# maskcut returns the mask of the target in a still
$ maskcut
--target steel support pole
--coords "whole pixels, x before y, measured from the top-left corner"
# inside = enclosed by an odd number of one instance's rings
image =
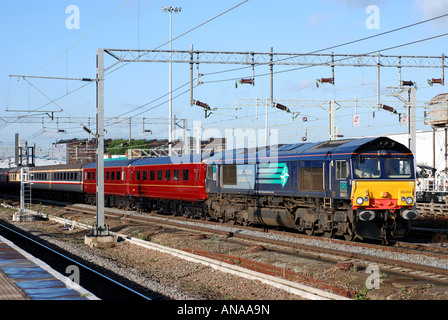
[[[381,68],[380,59],[380,54],[378,51],[377,56],[377,105],[378,111],[380,108],[380,66]]]
[[[20,208],[19,213],[24,213],[25,211],[25,189],[24,168],[22,165],[20,168]]]
[[[172,124],[172,73],[172,11],[170,9],[170,52],[169,61],[170,59],[169,66],[169,139],[168,143],[169,147],[169,156],[172,156],[172,129],[173,131]]]
[[[416,88],[412,86],[409,90],[409,95],[408,116],[408,130],[409,148],[413,154],[415,159],[416,157]]]
[[[191,44],[190,48],[191,52],[190,57],[190,106],[192,106],[194,105],[193,92],[193,57],[194,59],[193,50],[193,44]]]
[[[270,102],[272,108],[274,106],[273,95],[273,47],[271,47],[270,50],[271,54],[270,55],[270,90]]]
[[[332,140],[337,140],[337,135],[335,125],[335,101],[330,101],[329,118],[329,131],[330,135],[329,136],[329,140],[334,141]]]
[[[97,101],[96,110],[96,127],[97,131],[96,136],[97,141],[96,160],[96,224],[91,233],[95,236],[109,235],[108,227],[105,225],[104,212],[104,49],[97,49],[97,60],[96,97]]]

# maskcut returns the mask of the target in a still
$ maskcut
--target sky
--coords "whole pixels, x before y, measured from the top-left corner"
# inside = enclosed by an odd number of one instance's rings
[[[267,53],[271,50],[282,53],[365,54],[380,51],[381,55],[442,56],[448,42],[448,36],[419,41],[448,33],[448,16],[376,37],[384,32],[407,26],[448,13],[448,0],[327,0],[305,1],[232,0],[222,1],[189,0],[43,0],[39,1],[23,0],[12,1],[0,0],[0,27],[1,41],[0,60],[0,148],[2,157],[14,144],[14,133],[43,150],[60,139],[93,138],[81,126],[89,127],[95,134],[96,98],[95,83],[65,79],[96,78],[96,53],[98,48],[121,49],[169,49],[170,13],[160,11],[163,6],[182,7],[181,12],[172,14],[173,50],[193,50],[206,51]],[[337,104],[335,119],[338,134],[346,138],[407,132],[407,125],[401,125],[399,115],[376,109],[377,93],[377,69],[373,67],[335,67],[335,83],[316,86],[316,79],[331,77],[332,71],[330,66],[303,68],[291,66],[274,66],[273,91],[274,101],[286,104],[293,114],[268,107],[269,141],[281,143],[299,143],[305,135],[308,141],[329,140],[329,101],[357,100],[361,102],[357,108]],[[214,111],[206,118],[202,107],[190,105],[190,65],[173,63],[173,113],[178,120],[186,119],[189,135],[194,136],[194,126],[202,126],[202,137],[231,137],[252,133],[259,144],[265,140],[266,109],[264,105],[254,106],[255,99],[267,99],[270,95],[269,66],[254,66],[255,85],[235,84],[238,79],[252,77],[252,68],[229,64],[199,64],[200,86],[196,81],[196,64],[194,68],[194,99],[208,104]],[[169,63],[134,62],[117,64],[105,73],[105,138],[129,138],[129,131],[133,139],[163,139],[168,137]],[[420,106],[447,89],[439,85],[429,86],[426,79],[442,77],[442,68],[401,68],[401,78],[417,83],[416,98]],[[399,68],[381,68],[380,102],[397,101],[390,88],[399,86]],[[415,120],[418,130],[430,130],[431,126],[425,123],[424,108],[419,106]],[[117,62],[106,56],[106,68]],[[352,125],[355,112],[359,117],[359,126]],[[346,45],[342,44],[368,37],[372,38]],[[397,111],[404,114],[407,109],[398,106]],[[152,132],[143,132],[143,117],[146,129]]]

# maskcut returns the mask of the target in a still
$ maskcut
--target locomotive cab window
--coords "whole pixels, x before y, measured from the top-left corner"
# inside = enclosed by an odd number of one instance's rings
[[[212,179],[213,177],[213,167],[212,165],[208,165],[206,171],[206,178],[208,179]]]
[[[387,158],[386,161],[386,169],[387,177],[392,178],[410,178],[411,176],[411,165],[409,159],[405,158]]]
[[[344,160],[337,160],[336,163],[336,179],[339,180],[344,180],[348,178],[349,176],[349,169],[348,162]]]
[[[354,162],[355,176],[358,178],[379,178],[381,174],[380,162],[380,158],[364,157],[360,156],[356,158],[355,157]]]

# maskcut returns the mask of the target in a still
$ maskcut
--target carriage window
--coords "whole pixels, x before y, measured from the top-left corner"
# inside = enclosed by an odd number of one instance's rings
[[[380,177],[381,173],[380,166],[380,162],[378,158],[358,157],[354,159],[354,162],[355,176],[359,178],[376,178]]]
[[[157,170],[157,179],[158,181],[162,181],[163,179],[163,170]]]
[[[236,165],[224,165],[222,166],[223,174],[223,184],[226,185],[236,185],[237,183],[237,178]]]
[[[337,160],[336,163],[336,178],[337,180],[346,179],[349,177],[349,171],[348,162],[344,160]]]
[[[92,180],[95,180],[95,172],[92,172]]]
[[[183,169],[182,172],[182,180],[184,181],[188,181],[189,175],[189,169]]]
[[[108,180],[110,179],[110,172],[108,171],[107,170],[105,179]]]
[[[111,171],[111,180],[115,180],[115,171]]]
[[[411,177],[411,167],[409,159],[403,158],[387,158],[386,161],[386,167],[387,177],[392,178],[407,178]]]
[[[199,181],[199,169],[196,169],[196,181]]]
[[[156,171],[152,170],[150,172],[150,179],[151,181],[155,180],[155,172]]]
[[[171,170],[165,170],[165,180],[168,181],[170,180],[171,176]]]
[[[141,171],[136,171],[136,179],[138,182],[141,178]]]
[[[173,179],[174,181],[178,181],[179,179],[180,173],[179,169],[174,169],[173,174]]]
[[[143,172],[143,180],[146,181],[148,177],[148,172],[149,171],[145,170]]]
[[[117,180],[121,180],[120,173],[120,171],[116,171],[116,178]]]
[[[91,172],[87,172],[87,176],[86,180],[90,180],[91,178]]]

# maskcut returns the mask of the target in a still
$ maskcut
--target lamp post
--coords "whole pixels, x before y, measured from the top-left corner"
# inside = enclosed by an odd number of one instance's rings
[[[164,6],[166,7],[161,7],[161,12],[169,12],[170,14],[170,56],[169,61],[170,59],[169,66],[169,142],[168,140],[169,148],[169,156],[173,155],[172,154],[172,60],[172,25],[172,13],[180,13],[182,9],[181,7],[176,7],[168,6],[170,7]]]

